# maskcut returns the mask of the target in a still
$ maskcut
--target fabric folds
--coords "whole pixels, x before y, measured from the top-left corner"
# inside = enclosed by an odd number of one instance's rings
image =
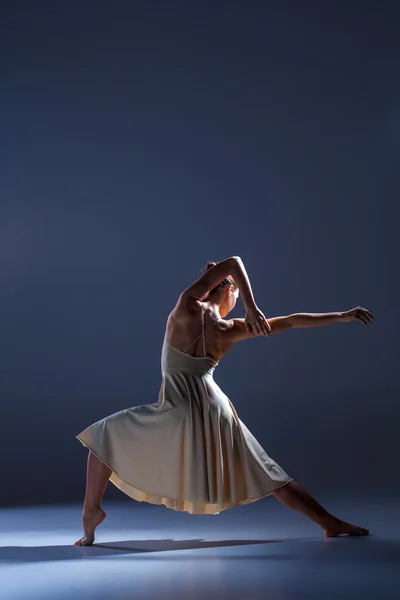
[[[111,415],[89,426],[75,437],[113,470],[109,480],[131,498],[194,514],[217,514],[226,509],[256,501],[293,480],[290,476],[270,457],[240,419],[233,405],[214,380],[214,371],[218,363],[207,357],[193,357],[175,348],[164,339],[161,358],[162,382],[158,402],[129,408]]]

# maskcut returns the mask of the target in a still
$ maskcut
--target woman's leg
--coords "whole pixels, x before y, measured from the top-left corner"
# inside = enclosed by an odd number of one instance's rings
[[[100,505],[110,476],[113,471],[107,466],[89,450],[87,465],[86,488],[82,519],[83,524],[84,536],[75,543],[75,545],[91,545],[94,541],[94,532],[97,526],[104,520],[106,513],[101,509]]]
[[[274,496],[289,508],[297,510],[309,518],[322,527],[325,532],[325,536],[332,537],[342,534],[350,533],[353,535],[365,535],[369,531],[363,528],[360,528],[339,519],[331,514],[314,499],[300,484],[295,481],[291,481],[290,483],[278,489],[273,492]]]

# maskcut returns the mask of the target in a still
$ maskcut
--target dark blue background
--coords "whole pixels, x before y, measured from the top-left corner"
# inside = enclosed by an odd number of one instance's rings
[[[398,494],[399,381],[398,376],[398,253],[400,110],[398,7],[393,2],[144,2],[82,2],[6,2],[2,8],[0,92],[1,167],[0,234],[1,330],[0,385],[2,412],[2,504],[83,499],[86,452],[74,436],[89,424],[120,409],[157,400],[160,381],[160,353],[166,318],[181,290],[197,278],[205,262],[239,254],[246,265],[259,307],[268,315],[346,310],[360,304],[377,316],[370,328],[354,323],[292,331],[239,344],[222,362],[214,376],[265,449],[289,474],[313,491],[327,490],[341,495],[385,489]],[[121,497],[119,490],[109,488],[109,497]],[[245,314],[240,303],[233,314]]]

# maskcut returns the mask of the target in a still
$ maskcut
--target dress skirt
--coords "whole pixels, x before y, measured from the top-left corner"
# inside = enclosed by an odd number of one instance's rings
[[[214,371],[218,363],[207,357],[193,357],[175,348],[164,339],[161,362],[163,377],[158,402],[124,409],[92,424],[75,437],[111,469],[110,481],[131,498],[194,514],[217,514],[224,510],[259,500],[293,480],[266,452],[238,416],[232,403],[215,382]]]

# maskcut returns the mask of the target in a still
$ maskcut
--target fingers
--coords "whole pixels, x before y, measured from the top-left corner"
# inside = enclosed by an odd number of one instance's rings
[[[355,317],[359,320],[364,324],[366,325],[370,324],[375,317],[366,309],[362,307],[357,307],[355,310]]]
[[[360,314],[356,314],[357,319],[361,321],[364,325],[367,325],[368,324],[367,320],[364,316]]]
[[[258,319],[258,323],[257,323],[259,335],[264,335],[264,321],[262,316],[259,316]]]
[[[266,318],[264,314],[262,317],[262,323],[263,331],[264,335],[265,335],[269,336],[271,331],[271,327]]]
[[[259,335],[259,333],[257,327],[257,323],[255,323],[249,320],[250,321],[245,321],[246,330],[249,335],[253,334],[255,335]]]
[[[271,328],[266,319],[262,322],[262,325],[263,335],[269,336]]]
[[[258,335],[262,335],[262,327],[260,322],[258,321],[257,320],[254,324],[253,329],[254,333],[258,336]]]
[[[356,310],[360,311],[367,316],[371,321],[375,318],[373,314],[365,308],[357,305]]]
[[[260,315],[258,324],[259,328],[260,335],[268,336],[270,332],[271,328],[268,322],[265,317],[265,316]]]
[[[368,309],[363,309],[365,314],[371,323],[375,318],[374,315],[367,310]]]
[[[367,325],[366,320],[361,311],[357,309],[356,310],[354,314],[355,318],[360,321],[364,324]]]
[[[261,320],[261,318],[254,321],[245,322],[246,329],[247,333],[256,335],[257,336],[263,335],[264,336],[269,334],[267,327]]]
[[[247,333],[256,335],[257,336],[269,336],[271,331],[271,327],[268,322],[265,316],[258,309],[256,314],[248,314],[245,320],[245,325]]]

